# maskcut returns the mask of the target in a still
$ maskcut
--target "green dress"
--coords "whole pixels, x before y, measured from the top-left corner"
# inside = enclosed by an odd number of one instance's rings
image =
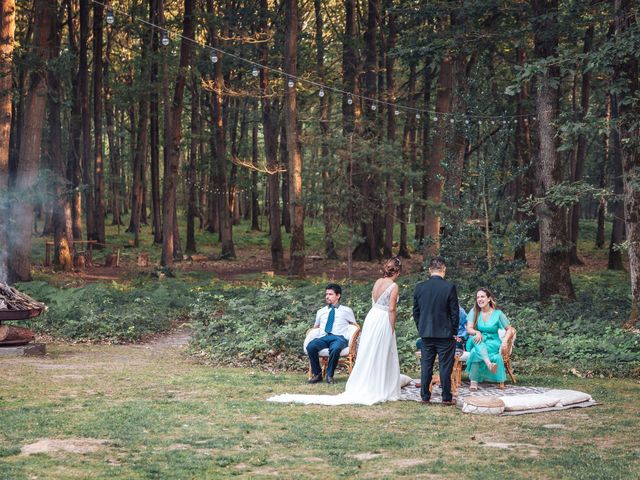
[[[478,364],[479,370],[477,381],[502,382],[506,381],[506,373],[502,356],[500,353],[501,341],[498,332],[499,329],[506,329],[510,322],[501,310],[494,310],[485,323],[480,313],[475,329],[481,332],[484,340],[477,345],[474,341],[474,336],[470,336],[466,344],[466,348],[470,355],[466,362],[466,372],[470,372],[474,364]],[[496,363],[498,368],[496,374],[492,373],[485,364],[483,354],[485,351],[492,363]],[[468,322],[473,322],[475,314],[473,308],[467,316]]]

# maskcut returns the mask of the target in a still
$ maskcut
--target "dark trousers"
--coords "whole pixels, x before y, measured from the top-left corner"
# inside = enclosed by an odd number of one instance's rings
[[[335,369],[338,363],[341,351],[348,346],[348,342],[343,336],[331,335],[325,335],[325,336],[312,340],[307,346],[307,352],[311,366],[312,374],[315,375],[322,375],[322,370],[320,364],[318,352],[326,348],[329,348],[329,354],[326,375],[328,377],[333,377]]]
[[[455,339],[443,338],[427,338],[423,337],[421,351],[421,398],[428,401],[430,397],[429,387],[432,381],[433,371],[436,355],[438,356],[440,380],[443,401],[448,401],[452,400],[451,385],[451,375],[454,363],[455,347]]]

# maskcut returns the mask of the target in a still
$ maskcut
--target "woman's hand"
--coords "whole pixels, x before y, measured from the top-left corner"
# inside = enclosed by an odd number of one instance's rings
[[[478,330],[475,334],[474,339],[474,343],[477,344],[481,343],[483,340],[482,333],[479,331]]]

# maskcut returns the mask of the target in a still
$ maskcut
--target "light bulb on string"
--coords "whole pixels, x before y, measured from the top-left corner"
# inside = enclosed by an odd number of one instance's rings
[[[420,120],[421,116],[420,113],[416,113],[415,116],[416,119],[419,120]]]
[[[170,42],[169,36],[169,32],[167,30],[163,30],[162,34],[162,38],[161,42],[163,46],[168,46]]]
[[[219,58],[216,51],[214,50],[213,50],[210,55],[211,60],[214,64],[218,62]]]
[[[257,67],[258,66],[253,66],[252,70],[252,74],[254,77],[258,77],[259,73],[259,71]]]
[[[321,98],[325,96],[325,94],[324,89],[320,89],[320,91],[318,93],[319,97],[321,97]]]
[[[432,118],[433,122],[437,122],[438,121],[438,117],[436,116],[435,116]]]
[[[347,99],[347,103],[350,105],[354,104],[353,103],[353,99],[351,95],[348,95]]]
[[[495,120],[492,120],[491,123],[493,125],[495,125]]]
[[[397,116],[400,114],[400,111],[396,109],[394,112],[394,115]]]
[[[113,24],[115,20],[113,12],[114,11],[110,8],[107,9],[106,18],[106,23],[109,25],[113,25]]]
[[[478,120],[478,125],[482,125],[483,121],[482,123],[482,120]]]
[[[452,124],[455,122],[454,118],[451,118],[450,121],[451,125]]]
[[[288,82],[288,86],[289,88],[293,88],[295,85],[295,83],[293,79],[291,78],[289,78]]]
[[[465,119],[465,124],[468,125],[469,125],[469,120],[467,119]]]
[[[377,106],[374,102],[371,106],[371,110],[375,111],[377,108]]]

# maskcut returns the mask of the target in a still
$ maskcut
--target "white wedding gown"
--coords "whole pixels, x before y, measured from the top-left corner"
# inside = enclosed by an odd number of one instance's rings
[[[395,333],[391,327],[388,314],[390,298],[393,289],[398,287],[395,283],[391,283],[380,296],[377,301],[372,300],[372,307],[365,319],[362,330],[355,364],[349,377],[344,392],[337,395],[322,395],[284,394],[271,397],[266,400],[274,402],[330,405],[357,404],[370,405],[381,402],[398,400],[400,396],[400,372]]]

